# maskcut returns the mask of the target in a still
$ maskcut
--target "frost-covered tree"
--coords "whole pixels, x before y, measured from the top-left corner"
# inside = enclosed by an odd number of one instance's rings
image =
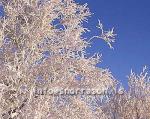
[[[100,104],[103,97],[95,95],[46,95],[39,95],[35,94],[35,89],[45,88],[46,89],[80,89],[84,88],[85,90],[95,88],[103,92],[113,87],[114,83],[113,77],[108,69],[97,68],[96,65],[100,60],[100,56],[97,54],[89,58],[84,50],[90,45],[90,41],[94,38],[104,39],[112,49],[111,42],[114,42],[115,33],[113,35],[113,29],[109,31],[104,31],[103,26],[100,21],[98,27],[102,33],[88,40],[81,36],[89,30],[83,27],[83,22],[87,22],[87,19],[91,14],[86,4],[82,5],[78,4],[72,0],[0,0],[1,4],[4,9],[4,16],[0,20],[0,118],[3,119],[107,119],[106,115],[104,115],[101,109]]]
[[[103,111],[107,117],[109,119],[149,119],[150,117],[150,77],[146,71],[146,69],[145,67],[140,75],[136,75],[135,73],[131,72],[131,74],[128,78],[129,89],[126,92],[123,87],[118,88],[120,89],[115,88],[114,92],[113,92],[111,97],[107,103],[103,105]]]

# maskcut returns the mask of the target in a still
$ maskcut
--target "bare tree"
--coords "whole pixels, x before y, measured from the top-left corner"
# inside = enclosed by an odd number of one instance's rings
[[[83,27],[83,24],[91,14],[86,4],[82,5],[76,3],[72,0],[7,0],[1,0],[0,2],[4,9],[4,17],[0,19],[0,118],[5,119],[78,119],[107,119],[107,116],[102,111],[100,106],[98,106],[97,97],[92,95],[78,95],[74,96],[70,95],[35,95],[35,89],[45,88],[46,89],[64,89],[68,88],[79,89],[77,88],[92,89],[92,88],[99,89],[103,92],[114,85],[114,79],[109,70],[95,67],[100,60],[100,56],[97,54],[91,57],[87,57],[85,50],[90,45],[90,41],[94,38],[99,38],[105,40],[112,49],[111,42],[114,42],[115,33],[114,35],[113,30],[108,31],[104,31],[103,26],[100,21],[98,27],[101,31],[101,35],[95,36],[88,40],[82,37],[83,33],[88,31],[88,29]]]

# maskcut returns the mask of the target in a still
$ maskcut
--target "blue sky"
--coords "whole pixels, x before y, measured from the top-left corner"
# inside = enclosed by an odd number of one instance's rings
[[[87,34],[86,37],[90,37],[99,33],[96,27],[98,23],[98,19],[100,19],[104,25],[106,29],[109,28],[115,27],[115,33],[118,33],[116,43],[113,44],[114,50],[109,49],[108,45],[101,40],[93,40],[93,43],[91,48],[86,50],[93,55],[96,51],[102,53],[102,63],[98,64],[99,67],[108,68],[109,68],[115,78],[119,80],[127,87],[127,80],[126,76],[130,73],[131,69],[138,73],[142,70],[142,67],[146,65],[150,68],[150,30],[150,1],[148,0],[75,0],[78,2],[83,4],[84,3],[88,3],[88,5],[92,13],[94,13],[90,19],[89,20],[88,27],[92,32]]]
[[[98,52],[102,53],[102,58],[103,62],[100,64],[98,64],[98,66],[110,69],[114,76],[116,78],[122,82],[125,87],[127,87],[127,80],[126,76],[130,74],[131,69],[137,73],[138,73],[142,70],[143,66],[147,65],[149,69],[150,67],[150,5],[150,0],[76,0],[77,2],[82,3],[88,3],[88,5],[92,13],[94,13],[90,19],[89,20],[88,26],[91,30],[92,32],[86,37],[90,37],[90,35],[94,35],[99,33],[98,32],[95,26],[98,24],[97,19],[100,19],[106,28],[116,27],[115,28],[115,33],[117,34],[117,38],[116,43],[112,46],[114,46],[114,50],[110,50],[107,45],[103,41],[94,39],[92,47],[87,51],[91,53]]]

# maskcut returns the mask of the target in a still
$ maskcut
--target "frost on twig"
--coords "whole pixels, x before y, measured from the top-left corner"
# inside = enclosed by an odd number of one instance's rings
[[[97,27],[98,28],[101,30],[101,35],[98,37],[104,40],[109,46],[111,48],[113,48],[111,44],[111,43],[115,42],[115,38],[116,34],[114,34],[114,28],[110,29],[112,30],[104,31],[102,23],[101,23],[99,19],[99,23]]]
[[[116,34],[114,34],[114,28],[110,29],[112,30],[105,31],[103,27],[103,25],[100,20],[97,21],[99,22],[97,28],[101,30],[101,32],[99,36],[94,36],[91,38],[89,39],[92,40],[94,38],[102,39],[108,44],[111,49],[113,49],[112,43],[116,42],[115,41],[115,38]]]

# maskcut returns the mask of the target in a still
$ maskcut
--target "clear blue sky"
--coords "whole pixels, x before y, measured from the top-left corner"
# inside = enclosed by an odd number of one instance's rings
[[[98,32],[95,26],[96,26],[98,22],[97,19],[100,19],[103,23],[106,28],[116,27],[115,28],[115,32],[118,34],[116,43],[113,45],[115,49],[114,50],[110,50],[106,44],[101,40],[94,40],[93,43],[92,48],[88,49],[87,51],[92,54],[96,52],[99,52],[103,54],[102,58],[103,62],[97,65],[105,68],[109,68],[112,72],[115,78],[116,78],[122,82],[126,87],[127,85],[127,80],[126,76],[130,73],[131,69],[138,73],[141,71],[142,67],[146,65],[150,68],[150,52],[149,54],[150,48],[150,0],[76,0],[77,2],[82,3],[88,3],[89,8],[90,8],[92,13],[94,13],[94,14],[89,20],[88,26],[92,32],[87,35],[86,37],[90,37],[90,36],[98,34]]]
[[[106,28],[108,28],[115,27],[115,31],[117,34],[117,40],[115,44],[113,45],[115,49],[114,50],[110,50],[106,44],[103,41],[99,40],[94,40],[93,43],[92,48],[88,49],[88,52],[92,53],[97,52],[99,52],[103,54],[102,58],[103,62],[97,66],[108,68],[112,71],[112,72],[115,78],[116,78],[122,82],[126,87],[127,85],[127,80],[126,76],[131,73],[130,72],[132,68],[135,72],[139,73],[142,70],[143,66],[147,65],[150,70],[150,0],[76,0],[77,2],[82,3],[88,3],[88,5],[94,15],[89,19],[89,23],[88,24],[92,32],[86,37],[90,37],[90,35],[94,35],[99,33],[95,27],[97,24],[97,19],[100,19]]]

